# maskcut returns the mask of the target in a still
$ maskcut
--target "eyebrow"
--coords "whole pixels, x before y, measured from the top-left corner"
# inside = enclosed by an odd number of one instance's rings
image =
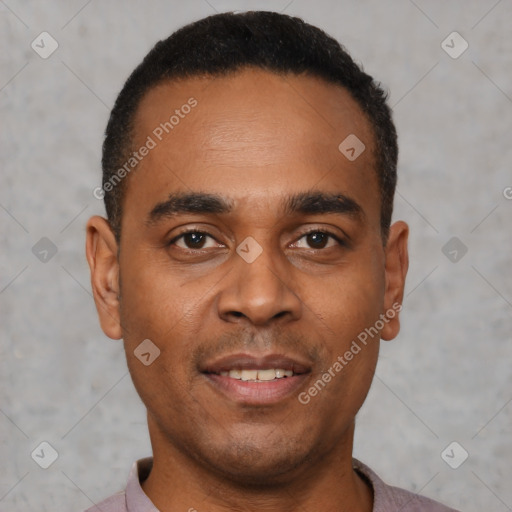
[[[166,200],[155,205],[149,214],[145,223],[149,226],[154,225],[165,219],[169,219],[181,214],[213,214],[220,215],[232,212],[234,207],[234,200],[215,194],[196,192],[189,193],[172,193]],[[290,216],[301,214],[305,215],[326,214],[335,214],[352,217],[361,222],[365,217],[363,209],[355,200],[341,193],[331,194],[318,191],[309,191],[285,197],[283,203],[283,215]]]

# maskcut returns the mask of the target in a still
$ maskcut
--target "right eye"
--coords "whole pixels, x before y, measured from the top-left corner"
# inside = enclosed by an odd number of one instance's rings
[[[206,240],[209,238],[214,241],[216,240],[212,236],[207,233],[195,230],[186,231],[175,237],[169,242],[169,246],[174,245],[182,249],[189,250],[196,250],[206,249],[214,247],[218,247],[218,245],[212,245],[208,246]]]

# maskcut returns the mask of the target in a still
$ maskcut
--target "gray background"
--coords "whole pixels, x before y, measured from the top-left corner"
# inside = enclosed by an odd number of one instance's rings
[[[133,459],[151,454],[143,408],[127,373],[122,344],[107,339],[98,326],[84,253],[84,227],[87,217],[104,209],[91,192],[100,182],[100,148],[109,110],[128,74],[155,42],[185,23],[222,10],[270,9],[302,17],[338,38],[364,67],[388,87],[400,138],[400,173],[395,216],[411,224],[411,263],[404,306],[402,331],[395,341],[383,343],[377,374],[367,401],[358,418],[355,455],[375,469],[387,482],[425,494],[468,512],[512,510],[512,402],[511,342],[512,282],[510,267],[512,196],[512,81],[512,2],[508,0],[440,1],[239,1],[203,0],[146,2],[85,0],[40,2],[6,0],[0,2],[0,102],[2,129],[0,212],[2,250],[0,264],[1,351],[0,356],[0,511],[80,511],[123,487]],[[454,440],[470,454],[458,470],[447,466],[440,453]],[[42,59],[30,46],[42,31],[48,31],[60,45],[48,59]],[[47,470],[39,467],[30,454],[45,440],[57,450],[59,457]],[[452,31],[458,31],[470,46],[458,59],[451,58],[440,45]],[[469,249],[454,263],[441,250],[453,235]],[[52,257],[32,248],[43,237],[50,239],[59,251]],[[459,460],[462,448],[455,448],[451,460]]]

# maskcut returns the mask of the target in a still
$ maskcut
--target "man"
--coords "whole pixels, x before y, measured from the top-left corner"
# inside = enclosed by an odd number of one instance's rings
[[[331,37],[301,20],[270,12],[223,13],[188,25],[155,46],[125,84],[112,111],[103,148],[103,188],[95,192],[105,197],[108,220],[94,216],[87,225],[87,254],[101,327],[109,338],[124,340],[128,366],[135,386],[146,407],[153,457],[134,463],[126,491],[92,507],[90,511],[218,511],[223,510],[330,511],[446,511],[450,508],[385,484],[369,468],[352,458],[355,417],[369,390],[377,362],[380,339],[391,340],[397,335],[408,259],[407,246],[408,226],[403,222],[391,222],[397,158],[396,134],[384,93]]]

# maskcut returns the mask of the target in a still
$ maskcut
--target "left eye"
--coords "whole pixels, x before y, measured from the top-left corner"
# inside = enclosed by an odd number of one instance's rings
[[[320,231],[313,231],[303,235],[294,245],[299,246],[299,241],[305,239],[306,243],[311,246],[305,248],[322,249],[338,245],[340,245],[340,240],[332,234],[326,232]],[[329,242],[331,242],[329,246]]]

